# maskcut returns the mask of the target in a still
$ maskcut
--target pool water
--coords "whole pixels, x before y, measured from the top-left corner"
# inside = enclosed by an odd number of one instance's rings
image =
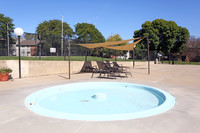
[[[25,105],[32,111],[38,114],[50,117],[65,119],[74,120],[82,120],[101,121],[120,120],[124,120],[145,117],[154,115],[169,110],[175,103],[175,99],[169,94],[161,90],[156,88],[139,85],[132,84],[128,83],[114,82],[83,82],[79,83],[76,83],[57,86],[52,87],[41,90],[34,93],[27,97],[25,101]]]

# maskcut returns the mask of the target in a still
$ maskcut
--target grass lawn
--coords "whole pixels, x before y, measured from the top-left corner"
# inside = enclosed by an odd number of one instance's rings
[[[200,65],[200,62],[185,62],[175,61],[174,64],[187,65]],[[169,61],[163,61],[164,64],[168,64],[169,62]],[[170,62],[171,65],[172,61],[170,61]]]
[[[59,56],[43,56],[42,55],[41,60],[49,60],[60,61],[64,61],[64,57],[62,56],[63,57]],[[20,59],[16,56],[0,56],[0,60],[17,60]],[[72,56],[70,57],[71,61],[85,61],[85,56]],[[100,57],[87,56],[87,61],[102,61],[102,58]],[[39,57],[21,57],[21,60],[39,60]],[[107,58],[103,58],[103,60],[115,61],[115,59]],[[117,59],[117,61],[132,61],[131,59],[127,60],[123,59]],[[66,61],[68,61],[68,56],[66,56]]]
[[[64,57],[62,56],[63,57],[59,56],[43,56],[42,55],[41,60],[47,60],[51,61],[49,60],[58,61],[64,61]],[[186,65],[200,65],[200,62],[183,62],[176,61],[173,63],[177,64]],[[0,56],[0,60],[18,60],[18,57],[16,56]],[[71,56],[70,59],[71,57],[71,61],[85,61],[85,56]],[[87,56],[87,61],[102,61],[102,58],[101,57]],[[39,60],[39,57],[34,57],[35,56],[31,57],[21,57],[21,60]],[[115,59],[107,58],[103,58],[104,62],[105,60],[114,61],[116,60]],[[123,59],[117,59],[116,61],[132,61],[132,59],[127,60]],[[164,64],[168,64],[168,61],[163,61]],[[68,56],[66,56],[66,61],[68,61]],[[146,61],[144,60],[134,60],[137,61]],[[172,62],[173,61],[169,62],[172,63]]]

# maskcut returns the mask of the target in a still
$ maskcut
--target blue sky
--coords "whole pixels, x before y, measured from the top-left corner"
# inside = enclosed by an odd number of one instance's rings
[[[179,26],[186,27],[192,36],[200,37],[200,8],[199,10],[200,0],[135,0],[29,0],[1,0],[0,14],[1,13],[13,19],[14,21],[15,27],[20,27],[26,32],[35,32],[36,27],[45,20],[57,19],[61,20],[61,16],[64,16],[64,21],[68,23],[73,30],[75,24],[84,22],[94,24],[99,31],[103,34],[106,39],[111,35],[118,34],[124,39],[132,38],[134,31],[141,29],[141,25],[146,21],[152,21],[155,19],[162,19],[175,21]]]

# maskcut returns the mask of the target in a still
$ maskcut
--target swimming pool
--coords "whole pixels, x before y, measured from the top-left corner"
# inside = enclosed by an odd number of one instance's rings
[[[56,86],[40,90],[28,96],[25,100],[25,106],[35,113],[41,115],[56,118],[75,120],[103,121],[120,120],[126,120],[130,119],[141,118],[158,114],[166,111],[173,107],[175,103],[175,98],[168,93],[160,89],[152,87],[142,85],[138,85],[129,83],[115,82],[82,82],[78,83],[74,83]]]

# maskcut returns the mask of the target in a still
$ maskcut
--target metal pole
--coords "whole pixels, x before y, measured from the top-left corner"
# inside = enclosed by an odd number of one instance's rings
[[[103,47],[102,54],[102,62],[104,59],[104,51],[103,53],[104,49]]]
[[[149,54],[149,39],[147,34],[147,41],[148,53],[148,74],[150,74],[150,67]]]
[[[68,39],[69,47],[68,59],[69,63],[69,80],[70,78],[70,41]]]
[[[64,40],[64,47],[62,48],[64,48],[63,52],[65,53],[63,53],[64,57],[64,61],[66,61],[66,47],[65,42],[65,38],[63,38]]]
[[[115,62],[116,62],[116,58],[117,54],[116,53],[117,53],[115,49]]]
[[[85,60],[86,62],[87,60],[88,49],[86,47],[86,51]],[[86,43],[87,45],[87,40]]]
[[[8,47],[8,55],[9,57],[10,53],[9,50],[10,52],[9,48],[10,50],[9,45],[9,32],[8,25],[8,21],[7,23],[7,41],[8,45],[7,43]]]
[[[174,55],[172,55],[172,65],[174,65]]]
[[[103,53],[102,56],[102,62],[104,60],[103,57]]]
[[[87,60],[88,49],[86,47],[86,51],[85,60],[86,62]]]
[[[134,48],[132,53],[133,63],[133,69],[135,64],[134,59]]]
[[[63,15],[62,17],[62,27],[61,40],[61,56],[63,56]]]
[[[21,78],[21,62],[20,49],[20,36],[18,36],[18,44],[19,50],[18,48],[19,56],[19,78]]]
[[[38,51],[37,53],[38,49],[37,51],[38,47],[36,44],[37,39],[37,35],[35,31],[35,58],[36,58]]]
[[[39,45],[39,60],[41,60],[41,35],[39,35],[40,40]]]

